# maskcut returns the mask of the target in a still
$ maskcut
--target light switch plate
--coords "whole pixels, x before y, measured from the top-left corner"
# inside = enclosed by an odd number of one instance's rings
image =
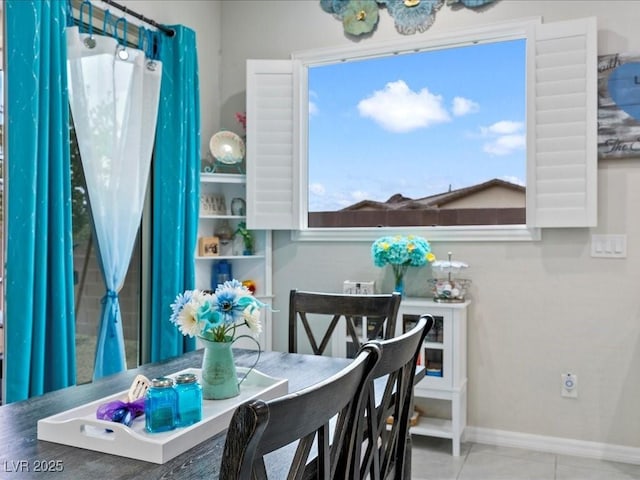
[[[626,258],[627,254],[627,238],[625,234],[606,234],[604,235],[592,235],[591,244],[591,256],[601,258]]]

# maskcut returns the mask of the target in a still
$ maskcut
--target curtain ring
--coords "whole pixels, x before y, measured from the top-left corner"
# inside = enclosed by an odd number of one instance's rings
[[[124,17],[120,17],[115,23],[114,36],[118,42],[122,45],[126,46],[127,42],[127,35],[128,23],[126,18]],[[122,22],[123,26],[122,38],[119,37],[118,32],[118,26]]]
[[[84,44],[86,48],[92,49],[96,47],[96,42],[93,38],[93,18],[92,9],[93,7],[90,1],[84,0],[81,4],[79,10],[79,29],[81,29],[83,24],[85,24],[83,20],[84,10],[85,5],[87,6],[88,14],[89,19],[86,25],[88,25],[88,32],[89,36],[84,40]]]
[[[87,25],[87,29],[90,36],[90,38],[93,34],[93,27],[92,23],[93,19],[92,9],[93,7],[90,1],[86,0],[83,0],[79,8],[79,17],[80,29],[83,24]],[[84,10],[84,6],[87,6],[89,21],[85,23],[83,20]]]
[[[138,49],[144,51],[145,51],[145,46],[144,48],[146,37],[146,28],[141,25],[139,26],[138,27]]]
[[[127,39],[127,30],[128,26],[127,21],[125,17],[120,17],[115,23],[115,37],[119,44],[118,48],[116,50],[118,57],[122,60],[128,60],[129,55],[126,49]],[[123,26],[123,30],[122,39],[118,36],[118,24],[122,22]]]
[[[67,0],[67,4],[66,13],[67,20],[66,25],[69,27],[73,26],[73,19],[74,21],[73,14],[73,7],[71,1],[72,0]]]
[[[106,9],[104,12],[103,26],[102,31],[103,29],[104,34],[108,34],[108,28],[111,23],[111,15],[110,10]]]

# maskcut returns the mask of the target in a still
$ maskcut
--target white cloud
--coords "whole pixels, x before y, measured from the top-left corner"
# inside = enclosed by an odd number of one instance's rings
[[[493,124],[488,127],[482,127],[483,133],[489,135],[493,134],[498,135],[512,134],[523,130],[524,126],[525,125],[521,122],[507,121],[500,121]]]
[[[358,102],[358,109],[361,116],[370,118],[385,130],[400,133],[408,132],[420,128],[428,127],[432,125],[450,121],[450,117],[443,105],[442,96],[432,94],[428,89],[424,88],[418,92],[412,91],[403,80],[387,83],[384,89],[376,91],[370,96]]]
[[[452,111],[455,116],[463,116],[472,113],[477,113],[480,109],[479,104],[469,99],[462,97],[454,97],[452,104]]]
[[[515,135],[503,135],[496,138],[489,142],[484,144],[483,151],[490,154],[497,155],[507,155],[515,151],[524,149],[526,145],[526,139],[524,134],[519,134]]]
[[[310,193],[314,195],[321,196],[325,194],[326,190],[323,184],[319,183],[311,183],[313,184],[309,184],[309,189]]]
[[[518,150],[522,150],[526,148],[526,136],[524,132],[524,123],[504,120],[495,123],[487,127],[481,127],[480,129],[483,136],[489,139],[483,146],[483,152],[499,156],[508,155]]]

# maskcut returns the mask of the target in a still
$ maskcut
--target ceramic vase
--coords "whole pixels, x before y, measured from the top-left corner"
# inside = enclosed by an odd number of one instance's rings
[[[233,342],[216,342],[200,338],[204,346],[204,353],[202,367],[202,395],[204,399],[224,399],[233,397],[239,395],[240,391],[233,354],[232,347]]]

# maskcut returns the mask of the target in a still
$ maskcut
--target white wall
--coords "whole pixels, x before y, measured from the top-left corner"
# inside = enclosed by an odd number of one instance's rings
[[[640,163],[640,159],[599,162],[599,220],[597,228],[544,230],[540,243],[433,243],[435,254],[443,258],[449,250],[470,263],[469,276],[473,279],[469,328],[469,425],[480,427],[640,448],[640,296],[638,292],[640,284],[640,219],[635,208],[640,198]],[[353,43],[343,35],[341,22],[322,11],[317,0],[250,1],[244,0],[163,2],[165,1],[127,1],[135,9],[166,23],[183,23],[197,31],[200,68],[203,155],[210,135],[221,128],[240,131],[233,114],[244,110],[245,60],[251,58],[288,58],[291,52]],[[344,279],[375,279],[380,292],[393,288],[389,273],[372,266],[368,243],[292,243],[289,232],[274,233],[274,289],[275,349],[286,349],[286,315],[289,289],[339,290]],[[501,0],[482,11],[441,9],[432,28],[414,38],[465,26],[535,16],[551,21],[589,16],[598,16],[600,54],[640,51],[640,31],[637,27],[637,1]],[[628,239],[628,257],[620,261],[590,258],[590,236],[595,233],[624,233]],[[560,396],[560,373],[569,371],[579,376],[579,398],[570,400]],[[383,9],[377,29],[370,41],[394,40],[403,37],[396,32],[390,16]],[[426,293],[427,270],[418,270],[409,274],[410,294]]]
[[[444,258],[449,250],[472,265],[468,272],[473,280],[469,332],[469,422],[472,426],[636,447],[640,447],[640,318],[640,254],[636,246],[640,244],[640,219],[634,206],[640,204],[640,159],[629,161],[601,161],[599,168],[599,220],[597,228],[544,230],[542,241],[533,243],[434,243],[435,254]],[[343,35],[342,23],[320,9],[319,1],[253,1],[235,0],[222,2],[221,124],[234,123],[233,112],[244,110],[245,59],[288,58],[291,52],[353,43]],[[308,243],[291,241],[289,231],[274,234],[274,303],[276,324],[273,347],[286,350],[287,292],[292,288],[340,291],[342,281],[375,279],[380,292],[393,288],[389,273],[372,266],[368,243]],[[588,16],[598,16],[600,54],[640,50],[640,31],[637,27],[637,1],[549,1],[501,0],[483,11],[441,9],[432,28],[414,38],[465,26],[541,15],[546,22]],[[622,261],[590,258],[590,236],[594,233],[625,233],[628,237],[628,257]],[[570,371],[579,376],[579,398],[570,400],[560,396],[560,373]],[[370,42],[400,39],[387,12],[381,11],[380,22]],[[426,293],[427,270],[412,272],[413,293]]]

